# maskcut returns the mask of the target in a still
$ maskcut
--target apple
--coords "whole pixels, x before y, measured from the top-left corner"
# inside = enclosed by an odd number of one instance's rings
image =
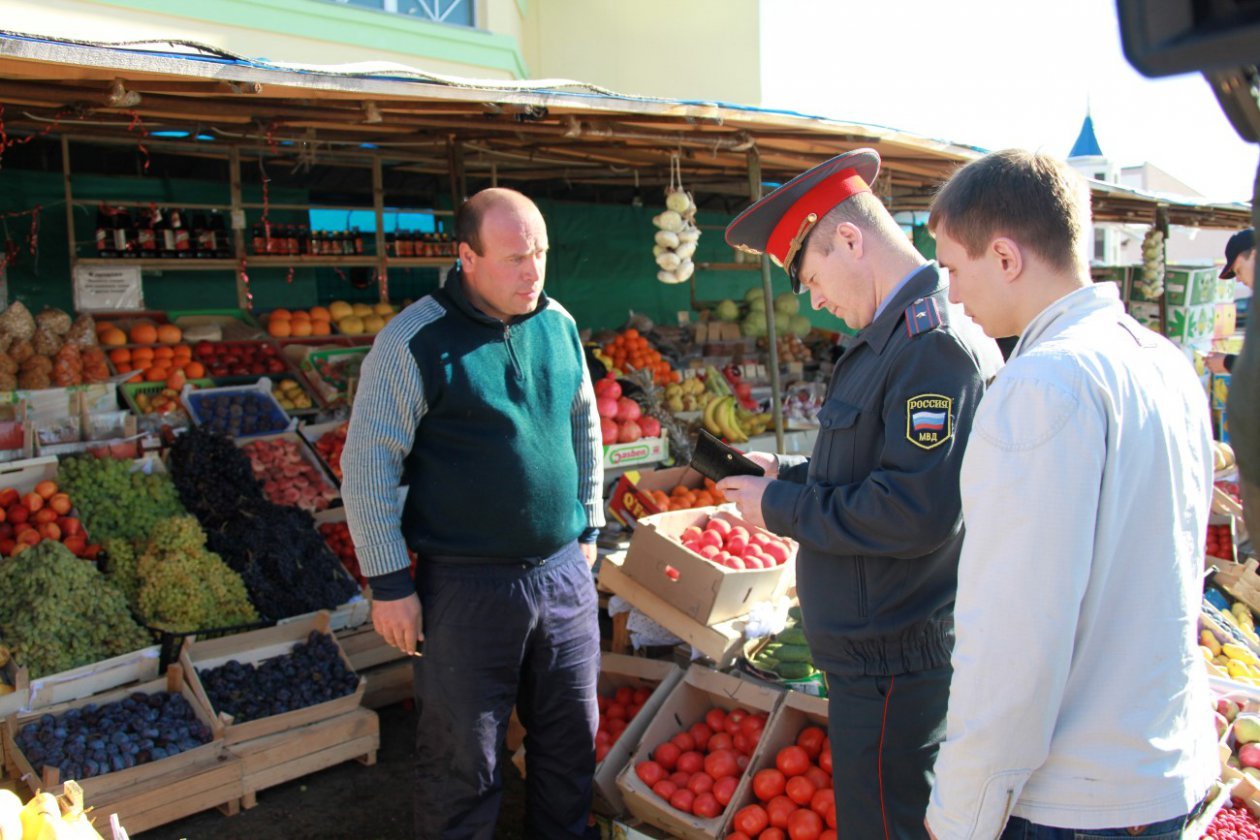
[[[724,545],[725,549],[735,556],[743,557],[748,547],[747,539],[742,536],[732,534],[726,541]]]
[[[706,527],[707,530],[717,532],[723,539],[731,532],[731,525],[726,520],[714,517],[710,519]]]
[[[688,526],[683,531],[680,538],[685,541],[689,539],[694,540],[698,540],[703,532],[698,526]]]
[[[705,530],[698,539],[699,544],[704,545],[710,545],[721,550],[723,543],[721,537],[715,532]]]
[[[1221,698],[1217,700],[1216,711],[1224,716],[1228,722],[1233,722],[1241,709],[1240,704],[1233,700],[1228,698]]]
[[[1248,712],[1238,713],[1233,723],[1235,738],[1239,744],[1248,744],[1260,742],[1260,715]]]
[[[782,565],[786,563],[788,555],[786,547],[780,542],[774,541],[766,544],[763,549],[764,553],[775,561],[776,565]]]
[[[1225,732],[1229,726],[1229,722],[1223,714],[1216,712],[1214,714],[1214,718],[1218,740],[1223,737]]]
[[[706,559],[715,560],[721,551],[717,546],[705,543],[701,545],[697,553],[706,558]]]
[[[1246,743],[1239,749],[1238,754],[1239,760],[1244,768],[1260,768],[1260,745],[1253,743]]]

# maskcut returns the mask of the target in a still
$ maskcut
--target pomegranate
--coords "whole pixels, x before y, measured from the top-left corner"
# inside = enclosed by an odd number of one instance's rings
[[[600,417],[612,419],[617,417],[619,408],[618,400],[610,397],[599,397],[597,400],[597,411]]]
[[[617,423],[613,420],[607,417],[601,417],[600,421],[601,425],[602,443],[605,445],[610,445],[618,442],[619,434],[619,428]]]
[[[620,424],[617,440],[618,443],[630,443],[638,441],[642,438],[642,432],[638,423],[633,420],[628,420]]]
[[[658,437],[661,431],[660,422],[654,417],[644,415],[639,418],[638,422],[644,437]]]
[[[615,419],[622,423],[639,420],[641,416],[642,412],[638,403],[631,399],[626,397],[622,397],[617,400],[616,406]]]
[[[616,400],[622,396],[622,390],[620,385],[612,375],[608,375],[594,383],[594,389],[597,399],[610,398]]]

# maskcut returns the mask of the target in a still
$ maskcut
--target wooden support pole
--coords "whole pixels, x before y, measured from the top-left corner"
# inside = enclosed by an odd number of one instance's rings
[[[783,453],[785,446],[779,359],[777,344],[777,330],[774,319],[774,297],[771,275],[771,265],[769,257],[763,253],[760,260],[763,292],[766,310],[767,334],[772,411],[777,453]],[[761,198],[761,172],[760,159],[755,148],[748,152],[749,197],[755,202]]]
[[[231,146],[229,152],[230,212],[229,215],[234,259],[237,267],[234,272],[238,308],[245,311],[251,306],[241,266],[246,256],[244,231],[246,222],[242,198],[242,182],[240,150],[237,146]]]
[[[380,302],[389,302],[388,271],[388,255],[386,251],[383,216],[384,212],[384,191],[382,158],[375,154],[372,159],[372,172],[373,206],[375,222],[375,246],[377,257],[377,275]]]

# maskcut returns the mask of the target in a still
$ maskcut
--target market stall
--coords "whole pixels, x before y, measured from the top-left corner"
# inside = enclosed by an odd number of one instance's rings
[[[683,837],[724,837],[778,795],[755,783],[763,769],[797,778],[798,821],[828,822],[812,794],[829,784],[830,758],[816,735],[826,719],[825,687],[804,644],[793,602],[795,545],[734,518],[714,484],[685,467],[700,429],[739,447],[810,452],[831,354],[844,332],[801,307],[765,259],[751,261],[724,245],[721,230],[752,196],[841,151],[872,145],[884,158],[875,192],[894,210],[924,210],[936,186],[978,150],[875,127],[734,106],[622,97],[575,84],[464,84],[405,72],[283,68],[207,52],[178,56],[161,45],[124,49],[0,35],[0,205],[4,302],[0,326],[0,462],[0,620],[0,713],[5,771],[27,794],[81,784],[91,804],[135,833],[216,806],[226,813],[256,805],[273,785],[349,760],[372,763],[380,735],[372,708],[410,696],[410,665],[376,636],[340,501],[340,456],[359,366],[375,335],[406,303],[438,287],[452,263],[451,208],[484,185],[512,185],[538,197],[554,241],[547,286],[584,327],[603,425],[610,514],[598,578],[614,623],[612,646],[630,651],[638,637],[696,652],[705,663],[682,671],[608,657],[601,676],[600,810],[608,818],[649,823]],[[1131,268],[1115,276],[1135,312],[1193,344],[1222,290],[1166,272],[1160,290]],[[49,748],[40,732],[141,692],[176,716],[175,731],[94,748],[109,732],[85,731],[83,747]],[[1228,227],[1245,225],[1247,208],[1179,203],[1096,183],[1096,219]],[[663,775],[662,744],[706,733],[717,785],[688,797]],[[316,669],[327,692],[308,696],[283,679],[285,661]],[[54,616],[34,605],[54,585],[78,597]],[[194,786],[199,796],[170,797],[172,785]]]

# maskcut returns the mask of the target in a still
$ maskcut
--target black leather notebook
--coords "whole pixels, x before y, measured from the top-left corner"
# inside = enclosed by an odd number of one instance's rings
[[[707,431],[701,428],[690,466],[702,475],[714,481],[719,481],[727,476],[741,475],[764,476],[764,470],[737,450],[724,443]]]

